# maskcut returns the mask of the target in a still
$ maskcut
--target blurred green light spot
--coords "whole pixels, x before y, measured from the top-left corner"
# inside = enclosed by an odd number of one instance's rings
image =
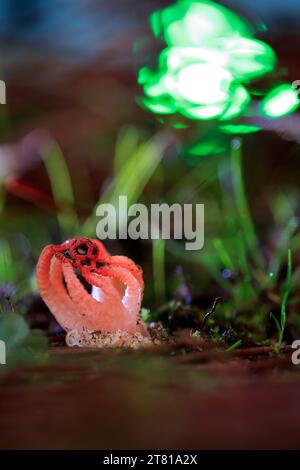
[[[263,114],[269,117],[274,118],[284,116],[293,112],[299,105],[299,99],[298,92],[293,86],[289,84],[285,84],[276,87],[267,94],[261,105]]]
[[[165,93],[165,87],[164,87],[162,82],[158,80],[157,82],[153,82],[144,86],[144,90],[145,94],[151,97],[159,97]]]
[[[171,47],[163,50],[160,56],[160,65],[161,69],[167,69],[170,71],[176,71],[183,66],[194,64],[205,63],[211,64],[222,67],[227,64],[227,58],[225,54],[221,51],[212,48],[190,47]]]
[[[276,55],[272,48],[267,44],[259,40],[240,37],[235,38],[221,38],[216,45],[227,57],[227,68],[235,77],[237,79],[244,81],[260,77],[272,71],[276,64]]]
[[[161,24],[160,17],[160,13],[159,11],[155,11],[150,17],[150,25],[153,33],[156,37],[160,35],[161,31]]]
[[[199,46],[199,44],[208,43],[216,37],[243,36],[252,36],[253,31],[249,23],[230,10],[216,3],[208,1],[201,1],[181,0],[166,8],[161,12],[162,26],[164,37],[168,45],[173,46]]]
[[[141,67],[138,73],[138,84],[143,85],[149,81],[153,76],[153,72],[147,67]]]
[[[176,122],[172,124],[173,128],[178,129],[185,129],[189,127],[188,125],[182,122]]]
[[[217,138],[213,139],[206,139],[203,141],[197,143],[192,146],[188,149],[188,153],[191,155],[196,156],[201,156],[216,155],[227,151],[228,149],[228,145],[226,145],[226,141]]]
[[[167,47],[160,52],[156,66],[141,68],[138,75],[138,83],[142,86],[145,96],[140,102],[153,113],[162,114],[176,114],[176,120],[179,114],[194,120],[218,119],[227,121],[242,115],[251,102],[250,93],[246,87],[253,81],[261,78],[275,69],[277,58],[272,48],[264,42],[254,38],[254,30],[247,20],[229,9],[212,1],[204,0],[178,0],[173,4],[151,14],[150,23],[154,35],[164,40]],[[290,88],[280,91],[279,97],[272,93],[264,100],[262,105],[264,114],[274,117],[287,114],[298,107],[297,91]],[[254,126],[235,125],[231,128],[233,133],[245,133],[260,130]],[[230,128],[224,126],[224,132],[231,132]]]
[[[233,96],[229,106],[222,116],[220,120],[228,120],[240,115],[249,104],[251,100],[250,95],[246,89],[242,86],[238,86]]]
[[[224,104],[222,105],[216,105],[206,106],[185,108],[180,110],[181,114],[182,114],[187,117],[192,119],[205,120],[214,119],[220,117],[224,111],[225,106]]]
[[[150,99],[144,98],[140,100],[141,104],[143,105],[149,110],[154,113],[159,114],[172,114],[176,112],[176,109],[174,103],[161,99],[160,101],[151,101]]]
[[[259,30],[262,31],[267,31],[268,29],[267,25],[263,22],[261,20],[258,24]]]
[[[257,132],[261,130],[261,128],[257,126],[252,125],[240,124],[226,124],[228,125],[223,125],[218,128],[225,133],[230,134],[247,134]]]
[[[214,65],[208,64],[194,64],[183,68],[179,73],[177,80],[177,89],[179,94],[188,101],[195,104],[209,104],[218,103],[226,100],[232,80],[231,74],[226,70]]]

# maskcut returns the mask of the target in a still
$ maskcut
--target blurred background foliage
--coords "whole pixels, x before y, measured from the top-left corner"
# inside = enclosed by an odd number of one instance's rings
[[[109,241],[105,244],[112,254],[127,254],[143,267],[146,286],[144,304],[155,316],[159,308],[170,301],[197,305],[204,313],[218,296],[223,300],[209,321],[218,335],[218,324],[243,325],[263,339],[275,337],[280,342],[300,335],[299,306],[299,152],[300,129],[298,112],[285,119],[271,120],[259,118],[249,120],[251,125],[264,128],[260,133],[230,135],[219,132],[214,121],[180,123],[175,119],[163,120],[140,107],[136,99],[142,93],[136,79],[141,64],[139,54],[151,36],[149,17],[154,11],[173,2],[158,0],[114,0],[110,2],[86,0],[43,2],[28,0],[22,2],[1,0],[0,27],[1,54],[0,75],[7,87],[7,104],[0,106],[0,288],[1,313],[0,337],[12,328],[16,331],[23,330],[19,345],[27,338],[27,325],[57,333],[57,326],[49,316],[37,293],[34,276],[36,261],[43,247],[49,243],[58,243],[71,236],[95,236],[96,222],[95,209],[99,202],[116,202],[119,195],[127,195],[131,203],[205,203],[205,248],[197,253],[185,251],[183,243],[172,241]],[[299,53],[299,34],[300,14],[296,1],[235,1],[220,2],[244,15],[258,30],[258,39],[263,40],[275,50],[281,64],[273,83],[283,79],[289,83],[300,78]],[[26,316],[27,324],[12,316],[12,325],[7,325],[7,314]]]

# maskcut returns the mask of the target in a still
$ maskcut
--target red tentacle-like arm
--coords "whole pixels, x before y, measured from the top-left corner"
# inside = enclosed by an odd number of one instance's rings
[[[122,330],[132,334],[136,333],[144,287],[142,274],[142,270],[129,258],[122,256],[110,256],[100,241],[87,238],[70,239],[61,245],[49,245],[41,253],[37,267],[37,284],[42,297],[46,304],[62,327],[67,331],[75,329],[80,332],[85,328],[91,331],[112,332]]]

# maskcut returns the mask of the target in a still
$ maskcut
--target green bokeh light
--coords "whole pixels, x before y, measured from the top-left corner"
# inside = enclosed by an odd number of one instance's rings
[[[247,134],[257,132],[258,132],[262,129],[259,126],[243,124],[227,124],[219,127],[219,129],[225,133],[238,135],[239,134]]]
[[[176,108],[174,104],[169,100],[161,98],[160,101],[154,101],[150,99],[144,98],[143,97],[140,101],[141,104],[148,109],[154,113],[159,114],[173,114],[176,112]]]
[[[276,65],[277,59],[275,53],[271,47],[260,40],[241,37],[233,38],[223,38],[217,41],[215,45],[226,57],[226,66],[231,73],[240,81],[248,81],[252,79],[256,79],[272,71]]]
[[[247,114],[251,101],[251,94],[255,97],[255,93],[249,92],[248,88],[252,81],[262,78],[274,70],[277,63],[276,54],[268,44],[254,37],[254,30],[246,20],[227,8],[210,1],[200,0],[179,0],[170,6],[156,12],[151,17],[151,25],[154,35],[163,39],[167,46],[159,54],[156,68],[142,67],[139,72],[138,82],[143,88],[145,96],[140,103],[155,114],[180,114],[186,118],[194,120],[217,119],[221,121],[227,121]],[[292,112],[298,105],[297,91],[290,88],[281,89],[278,97],[273,90],[263,102],[262,110],[266,116],[276,117]],[[252,129],[242,125],[240,132]],[[224,123],[224,132],[228,131]]]
[[[243,86],[239,85],[236,88],[234,95],[231,100],[229,106],[224,113],[221,118],[221,120],[227,120],[232,119],[236,117],[241,114],[248,105],[249,104],[251,100],[249,92]]]
[[[194,144],[187,149],[187,154],[194,156],[201,156],[203,157],[211,155],[216,155],[229,151],[228,140],[223,137],[225,136],[215,135],[212,137],[208,137]]]
[[[191,119],[204,120],[208,120],[217,118],[221,116],[224,111],[225,105],[211,105],[209,106],[194,107],[186,108],[182,108],[180,111],[183,115]]]
[[[166,8],[152,15],[151,22],[154,34],[158,35],[161,34],[169,46],[197,47],[201,44],[209,44],[213,39],[221,37],[242,36],[249,37],[253,35],[253,30],[249,23],[230,10],[218,4],[208,1],[201,1],[181,0]]]
[[[226,70],[214,65],[208,64],[192,64],[181,69],[178,74],[176,82],[176,89],[179,95],[191,103],[207,105],[226,101],[232,80],[231,74]]]
[[[263,114],[268,117],[274,118],[284,116],[291,113],[298,108],[299,104],[299,99],[298,92],[292,85],[288,84],[284,84],[276,87],[267,94],[261,105]]]

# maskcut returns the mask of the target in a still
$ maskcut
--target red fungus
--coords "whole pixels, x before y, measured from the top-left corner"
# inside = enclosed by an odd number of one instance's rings
[[[42,297],[45,302],[62,327],[67,331],[76,330],[80,332],[84,330],[107,332],[123,331],[132,334],[139,332],[145,335],[145,328],[139,324],[139,315],[144,286],[142,274],[142,270],[130,259],[124,256],[110,256],[103,245],[99,240],[84,238],[71,239],[60,245],[49,245],[45,247],[40,256],[37,268],[37,284]],[[86,289],[90,286],[90,292]]]

